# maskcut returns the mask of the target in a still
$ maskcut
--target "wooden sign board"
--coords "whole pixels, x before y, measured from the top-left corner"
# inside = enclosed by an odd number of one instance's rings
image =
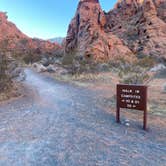
[[[139,85],[132,85],[118,84],[117,87],[117,111],[116,118],[117,122],[120,122],[120,108],[133,109],[139,110],[144,112],[144,123],[143,128],[146,129],[147,119],[147,86]]]

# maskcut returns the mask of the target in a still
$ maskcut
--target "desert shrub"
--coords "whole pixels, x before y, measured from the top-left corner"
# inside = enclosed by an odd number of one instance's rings
[[[96,67],[97,65],[93,59],[93,56],[90,54],[89,53],[87,58],[87,56],[78,54],[76,51],[73,51],[69,53],[64,56],[62,61],[62,65],[63,65],[71,70],[71,72],[73,75],[76,74],[89,73],[95,72],[97,71],[97,67]]]
[[[23,53],[17,50],[13,50],[11,53],[13,58],[20,60],[22,57]]]
[[[120,67],[119,73],[118,73],[122,83],[131,84],[142,84],[146,82],[150,79],[150,75],[149,77],[148,72],[149,68],[146,68],[141,66],[137,63],[132,63],[134,64],[127,64]]]
[[[0,53],[0,92],[4,91],[10,84],[11,82],[10,76],[8,72],[8,63],[6,55],[4,53]]]
[[[53,55],[57,57],[58,58],[60,58],[64,56],[64,50],[60,48],[58,49],[56,49],[53,53]]]
[[[131,63],[126,61],[122,58],[121,58],[117,60],[114,60],[110,62],[109,63],[110,68],[115,72],[116,72],[121,79],[121,83],[130,84],[142,84],[146,82],[150,79],[150,76],[148,74],[149,68],[154,65],[154,60],[150,58],[144,58],[136,60],[135,61]]]
[[[6,89],[11,85],[11,80],[10,75],[8,71],[8,61],[7,54],[8,50],[7,48],[9,41],[8,39],[1,41],[0,44],[0,93]]]
[[[122,84],[123,83],[130,84],[142,84],[149,79],[148,72],[148,70],[142,67],[137,64],[133,63],[133,64],[126,63],[128,64],[124,64],[119,67],[119,71],[118,74],[121,79]]]
[[[36,53],[32,51],[28,51],[27,53],[24,53],[23,57],[23,61],[27,64],[32,64],[33,63],[41,60],[41,54]]]
[[[121,67],[121,66],[129,64],[128,60],[127,62],[125,58],[121,57],[114,59],[109,61],[108,63],[110,66],[111,67]]]
[[[23,60],[26,64],[29,64],[31,61],[31,57],[30,56],[24,55]]]
[[[141,73],[130,73],[124,77],[122,78],[124,79],[120,82],[127,84],[144,84],[144,82],[148,80],[150,78],[148,74],[143,72]]]
[[[108,72],[109,70],[109,65],[106,63],[102,63],[97,65],[97,70],[100,72]]]
[[[156,62],[154,58],[150,56],[145,56],[144,58],[138,59],[137,63],[136,64],[136,65],[141,67],[144,68],[152,68],[156,63]]]
[[[67,53],[69,54],[65,54],[64,58],[63,56],[62,64],[65,65],[72,65],[74,57],[73,59],[73,54],[75,53]]]

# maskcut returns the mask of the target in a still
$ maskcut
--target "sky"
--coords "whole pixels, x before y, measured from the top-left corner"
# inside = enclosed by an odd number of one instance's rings
[[[68,26],[71,20],[74,16],[76,11],[79,0],[0,0],[0,11],[7,12],[9,22],[10,21],[11,21],[16,24],[16,25],[22,32],[31,37],[35,37],[43,39],[48,39],[56,37],[65,37],[67,32]],[[103,10],[108,11],[113,7],[116,2],[116,0],[100,0],[100,4],[101,4]]]

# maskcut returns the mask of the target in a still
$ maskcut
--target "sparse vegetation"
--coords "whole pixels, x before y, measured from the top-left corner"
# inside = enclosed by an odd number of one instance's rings
[[[127,67],[122,69],[121,71],[120,69],[119,75],[121,79],[121,82],[127,84],[143,84],[150,79],[150,75],[149,77],[148,72],[145,68],[142,68],[142,67],[138,65],[136,66],[133,64],[132,64],[128,66]]]
[[[0,93],[5,90],[7,89],[11,82],[10,77],[8,71],[8,67],[6,55],[4,53],[0,53]]]
[[[7,52],[6,45],[8,44],[8,40],[4,40],[4,41],[0,43],[0,49],[1,47],[0,54],[0,93],[5,90],[10,86],[11,82],[10,76],[8,72],[8,67]]]
[[[151,77],[145,72],[138,73],[134,72],[136,73],[129,73],[128,75],[124,76],[123,75],[122,83],[129,84],[143,84],[147,81],[149,81],[147,80]]]
[[[151,57],[146,56],[143,58],[139,59],[132,63],[127,62],[123,59],[122,58],[116,61],[110,61],[109,64],[110,68],[115,72],[119,74],[118,75],[121,79],[122,84],[123,83],[130,84],[141,84],[145,83],[150,79],[150,75],[148,73],[149,69],[153,67],[156,63],[154,59]]]
[[[85,56],[84,55],[80,55],[75,52],[77,51],[73,51],[71,52],[66,54],[63,59],[62,64],[64,66],[68,68],[69,68],[69,69],[73,75],[76,74],[80,74],[84,72],[95,72],[96,70],[96,66],[95,62],[91,59],[91,54],[90,56],[89,54],[90,58],[85,58]]]
[[[66,54],[63,59],[62,62],[62,63],[64,66],[69,65],[71,65],[73,62],[73,55],[76,53],[72,52],[67,54]]]
[[[17,62],[14,58],[14,56],[16,52],[7,48],[8,42],[8,40],[5,40],[0,43],[0,101],[3,101],[9,99],[13,97],[17,97],[21,95],[20,91],[21,87],[21,84],[15,82],[13,79],[14,78],[18,77],[22,71]]]
[[[32,64],[33,63],[41,60],[41,53],[36,52],[36,50],[30,50],[32,49],[28,50],[25,54],[24,52],[23,59],[23,61],[27,64]]]
[[[138,59],[131,63],[132,62],[127,62],[124,58],[120,58],[116,60],[111,60],[109,63],[97,64],[93,61],[89,60],[89,61],[84,58],[81,59],[80,56],[73,56],[74,53],[72,53],[65,56],[63,63],[64,64],[71,67],[72,73],[74,75],[79,75],[79,74],[88,72],[90,73],[103,72],[107,72],[111,71],[117,73],[117,74],[120,78],[122,83],[131,84],[143,84],[148,82],[151,78],[151,77],[148,72],[151,68],[155,66],[156,62],[154,58],[149,56],[146,56]]]
[[[156,63],[156,61],[153,57],[149,56],[144,56],[144,57],[139,59],[136,64],[137,65],[143,68],[152,68]]]

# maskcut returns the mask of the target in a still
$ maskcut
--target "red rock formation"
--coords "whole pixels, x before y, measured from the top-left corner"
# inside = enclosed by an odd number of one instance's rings
[[[107,32],[111,32],[120,38],[124,40],[126,44],[136,55],[141,56],[152,56],[157,57],[166,58],[166,52],[165,48],[166,44],[166,32],[165,13],[166,9],[166,5],[164,6],[166,2],[165,0],[122,0],[116,4],[114,9],[110,11],[107,15]]]
[[[69,26],[65,45],[66,57],[68,53],[76,55],[75,56],[82,57],[86,59],[92,59],[96,61],[107,61],[112,59],[123,58],[127,60],[131,60],[134,59],[135,55],[140,56],[152,56],[162,58],[166,58],[166,0],[119,0],[116,4],[113,10],[109,11],[108,13],[104,13],[101,8],[98,0],[81,0],[78,5],[76,13]]]
[[[132,52],[124,45],[122,40],[121,40],[115,35],[111,33],[105,33],[106,17],[99,4],[98,0],[83,0],[79,2],[77,10],[75,16],[72,20],[69,26],[68,33],[66,38],[65,49],[66,53],[74,52],[76,57],[80,57],[76,59],[92,59],[95,61],[107,61],[110,59],[119,58],[123,57],[124,58],[132,59],[129,57],[132,57]]]
[[[17,50],[24,51],[35,50],[41,53],[48,52],[50,52],[55,49],[60,47],[59,45],[55,43],[51,43],[51,42],[38,39],[33,39],[24,34],[12,23],[7,20],[8,18],[6,14],[7,13],[0,12],[0,43],[1,47],[5,48],[9,50]]]

